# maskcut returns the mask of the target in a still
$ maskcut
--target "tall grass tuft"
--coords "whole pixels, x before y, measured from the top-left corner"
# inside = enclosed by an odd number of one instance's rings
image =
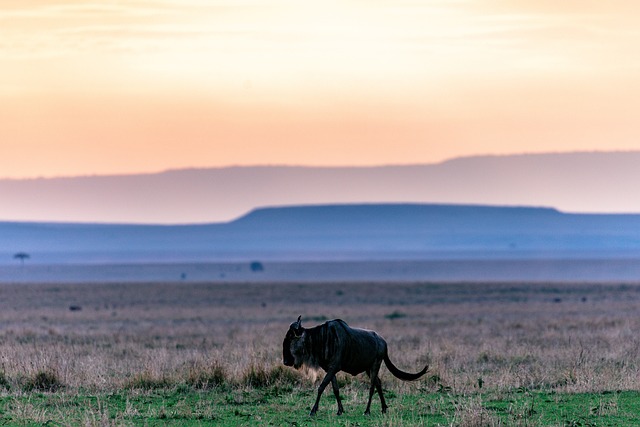
[[[216,361],[205,367],[192,366],[189,370],[186,381],[189,386],[193,388],[207,390],[228,385],[229,379],[227,372],[224,366]]]
[[[461,427],[501,427],[505,425],[498,416],[485,409],[480,398],[467,398],[469,399],[464,399],[456,404],[453,425]]]
[[[285,387],[283,386],[291,387],[301,382],[301,376],[297,371],[278,365],[267,368],[263,365],[259,365],[254,363],[248,366],[243,374],[242,379],[242,384],[256,388],[263,388],[272,386]]]
[[[0,389],[9,390],[11,389],[11,382],[3,369],[1,372],[0,370]]]
[[[243,374],[242,383],[248,386],[259,388],[263,388],[269,385],[270,382],[269,375],[265,367],[261,365],[252,364],[248,366]]]
[[[36,372],[31,376],[25,378],[22,387],[24,391],[55,392],[65,387],[56,370],[50,368],[48,369],[40,370]]]
[[[302,380],[302,376],[298,371],[285,367],[281,365],[276,365],[271,368],[270,373],[270,378],[272,385],[285,386],[291,386],[298,385]]]
[[[148,370],[145,370],[133,376],[127,380],[123,386],[127,389],[156,390],[170,388],[176,386],[175,381],[164,375],[157,376]]]

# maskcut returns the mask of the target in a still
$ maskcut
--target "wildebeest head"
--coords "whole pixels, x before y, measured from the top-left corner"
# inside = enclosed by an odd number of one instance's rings
[[[304,349],[303,348],[303,340],[302,338],[305,331],[301,324],[301,316],[299,316],[296,322],[291,323],[283,342],[283,362],[285,366],[292,366],[297,369],[301,367],[303,360]]]

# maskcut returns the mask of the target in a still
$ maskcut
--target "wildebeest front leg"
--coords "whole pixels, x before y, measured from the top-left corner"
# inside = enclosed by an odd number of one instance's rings
[[[337,370],[329,370],[323,379],[318,389],[317,397],[314,405],[311,410],[310,414],[311,416],[315,415],[318,409],[320,399],[322,394],[327,386],[332,380],[337,372]]]
[[[338,406],[338,410],[337,415],[341,415],[344,411],[339,394],[339,389],[336,376],[334,375],[331,381],[334,393]]]

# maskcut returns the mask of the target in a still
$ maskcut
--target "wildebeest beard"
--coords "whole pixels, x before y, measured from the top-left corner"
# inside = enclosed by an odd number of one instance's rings
[[[399,379],[407,381],[416,380],[426,373],[428,366],[418,373],[414,374],[402,371],[395,367],[388,357],[386,341],[379,335],[373,331],[349,327],[345,322],[339,319],[332,320],[313,328],[306,329],[301,326],[301,315],[297,321],[291,324],[283,342],[283,363],[287,366],[292,366],[297,369],[303,366],[313,369],[322,368],[326,374],[318,389],[318,394],[314,405],[311,411],[311,415],[316,414],[321,395],[330,381],[338,404],[338,415],[343,414],[343,407],[340,399],[337,381],[335,376],[340,370],[355,376],[365,371],[371,380],[369,398],[365,413],[369,415],[372,396],[376,389],[381,400],[382,412],[386,412],[387,406],[382,391],[381,381],[378,376],[379,369],[383,361],[391,373]]]
[[[309,334],[303,333],[303,335],[291,341],[290,347],[294,360],[294,368],[299,369],[303,366],[313,370],[316,370],[320,368],[319,363],[314,355],[313,351],[306,351],[312,344]]]

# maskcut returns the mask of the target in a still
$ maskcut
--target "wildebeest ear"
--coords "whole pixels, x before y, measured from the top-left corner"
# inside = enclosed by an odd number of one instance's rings
[[[297,327],[301,327],[301,314],[298,318],[296,324],[297,322]]]

